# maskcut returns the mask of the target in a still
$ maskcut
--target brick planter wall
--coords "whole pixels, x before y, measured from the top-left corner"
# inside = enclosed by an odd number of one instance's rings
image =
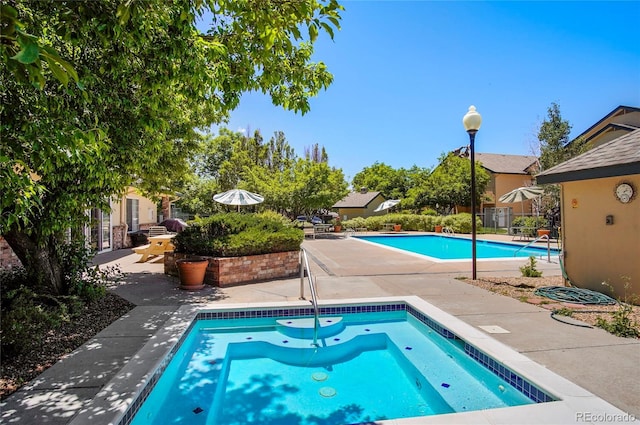
[[[237,257],[201,257],[209,260],[204,283],[216,286],[227,286],[248,283],[253,283],[273,279],[294,277],[299,275],[299,251],[290,251],[267,254]],[[180,253],[166,253],[164,257],[164,272],[169,275],[178,276],[176,261],[190,256]]]

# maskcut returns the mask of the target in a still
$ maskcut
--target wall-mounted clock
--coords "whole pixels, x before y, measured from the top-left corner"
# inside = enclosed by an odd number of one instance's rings
[[[634,186],[630,183],[626,182],[622,182],[617,185],[615,189],[615,195],[618,200],[623,203],[628,203],[632,201],[636,195]]]

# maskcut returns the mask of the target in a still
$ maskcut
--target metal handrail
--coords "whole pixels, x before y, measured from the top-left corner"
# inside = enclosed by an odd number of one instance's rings
[[[317,340],[319,324],[319,312],[317,300],[317,293],[314,280],[310,269],[307,255],[305,249],[301,247],[300,254],[300,298],[298,299],[304,300],[304,279],[305,271],[306,269],[311,295],[311,299],[310,301],[314,309],[314,324],[313,345],[318,346]]]
[[[455,233],[452,228],[448,227],[443,227],[442,231],[443,233],[444,234],[450,236],[455,236]]]
[[[521,247],[517,250],[514,253],[514,257],[516,256],[519,251],[528,247],[541,240],[546,239],[547,241],[547,261],[551,263],[550,252],[550,238],[548,234],[543,234],[527,244]]]

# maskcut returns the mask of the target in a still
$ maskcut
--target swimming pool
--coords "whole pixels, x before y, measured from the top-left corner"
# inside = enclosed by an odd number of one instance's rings
[[[471,239],[448,236],[430,235],[386,235],[384,236],[354,236],[355,239],[387,247],[425,256],[434,261],[453,260],[470,260],[472,253],[472,243]],[[501,260],[533,256],[538,257],[547,256],[547,249],[533,246],[525,248],[521,245],[510,243],[482,240],[476,240],[476,259],[501,259]],[[557,249],[550,249],[550,255],[557,256],[559,252]]]
[[[427,418],[442,414],[471,414],[489,409],[515,409],[561,400],[554,391],[536,382],[549,372],[530,368],[532,362],[467,325],[416,297],[406,297],[382,302],[321,304],[322,319],[334,322],[321,328],[319,349],[311,346],[307,326],[299,326],[298,320],[309,320],[314,310],[307,305],[274,308],[270,307],[205,310],[199,312],[167,356],[151,374],[118,423],[124,425],[179,423],[200,424],[248,423],[247,418],[255,418],[257,423],[318,423],[331,424],[358,423],[396,418]],[[345,381],[346,371],[356,383]],[[517,371],[524,366],[527,373]]]

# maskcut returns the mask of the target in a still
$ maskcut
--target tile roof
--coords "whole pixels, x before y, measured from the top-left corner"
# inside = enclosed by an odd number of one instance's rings
[[[528,174],[528,168],[537,161],[537,156],[516,155],[481,153],[475,153],[475,160],[480,162],[484,168],[494,173],[509,174]]]
[[[634,174],[640,174],[640,128],[634,131],[596,147],[584,153],[544,171],[536,176],[538,183],[558,183],[562,182],[629,175]]]
[[[366,193],[358,192],[353,192],[349,193],[346,197],[332,206],[332,208],[360,208],[367,207],[369,203],[373,201],[381,192],[377,191],[364,192]]]

